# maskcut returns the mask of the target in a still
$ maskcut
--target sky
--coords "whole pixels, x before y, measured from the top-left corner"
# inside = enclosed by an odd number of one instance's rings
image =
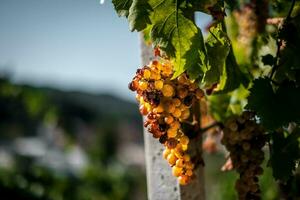
[[[95,93],[110,93],[126,99],[133,99],[133,95],[127,88],[128,84],[133,76],[136,70],[140,66],[139,33],[129,31],[128,24],[125,18],[119,18],[113,8],[111,1],[106,0],[104,4],[100,4],[100,0],[0,0],[0,73],[9,73],[13,81],[19,83],[25,83],[40,86],[48,86],[68,90],[77,90]],[[198,20],[200,26],[204,26],[208,18],[204,16],[203,20]]]

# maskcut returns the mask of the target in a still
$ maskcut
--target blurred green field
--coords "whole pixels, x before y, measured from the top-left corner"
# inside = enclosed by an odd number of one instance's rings
[[[146,200],[146,184],[142,127],[142,120],[135,103],[128,102],[109,95],[95,95],[78,92],[68,92],[45,88],[38,88],[26,85],[18,85],[11,83],[7,77],[1,77],[0,82],[0,105],[1,109],[0,122],[0,193],[12,199],[25,200],[40,200],[44,199],[55,200]],[[236,172],[221,172],[220,169],[225,161],[224,154],[218,153],[210,155],[204,154],[206,165],[205,169],[206,195],[208,200],[232,200],[237,199],[234,187],[234,183],[237,176]],[[260,178],[263,194],[263,200],[272,200],[279,199],[277,187],[271,176],[271,171],[266,167],[264,175]]]
[[[16,85],[11,83],[8,78],[4,77],[0,79],[0,105],[1,109],[0,126],[0,193],[10,199],[27,200],[41,199],[66,200],[86,200],[91,199],[95,200],[126,199],[146,199],[146,192],[143,148],[141,118],[134,103],[128,102],[109,95],[95,95],[78,92],[67,92],[46,88],[38,88],[26,85]],[[136,155],[130,155],[135,150]]]

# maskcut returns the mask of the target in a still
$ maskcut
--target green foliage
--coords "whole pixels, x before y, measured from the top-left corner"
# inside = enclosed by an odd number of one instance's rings
[[[219,87],[222,92],[228,92],[238,88],[241,83],[247,86],[247,80],[240,70],[236,62],[232,51],[230,51],[230,43],[221,21],[217,26],[212,28],[209,36],[204,45],[204,42],[201,30],[194,24],[192,10],[207,10],[208,7],[212,7],[219,2],[215,1],[189,2],[172,0],[172,1],[162,0],[164,1],[152,0],[143,1],[139,0],[134,0],[129,7],[130,2],[121,0],[114,0],[113,2],[119,15],[128,17],[131,30],[143,31],[146,30],[146,33],[150,33],[150,39],[154,45],[158,47],[166,53],[173,61],[175,73],[174,78],[186,71],[191,79],[201,81],[205,75],[203,82],[205,86],[209,86],[215,83],[221,82]]]
[[[229,117],[233,115],[240,115],[244,109],[245,104],[246,105],[247,101],[245,100],[248,96],[250,92],[241,85],[239,88],[234,91],[229,93],[217,94],[212,95],[208,97],[208,99],[210,103],[210,111],[213,117],[218,121],[224,122]]]
[[[261,185],[262,195],[262,199],[267,200],[272,200],[279,199],[279,192],[278,185],[274,178],[273,179],[272,169],[268,167],[266,159],[263,165],[264,171],[264,172],[259,181],[260,187]],[[268,151],[264,154],[268,155]]]
[[[287,181],[293,180],[293,171],[299,155],[298,133],[287,133],[285,137],[279,130],[285,130],[292,122],[299,126],[300,120],[300,35],[300,2],[284,0],[259,1],[217,0],[186,1],[182,0],[136,0],[132,2],[121,0],[112,0],[119,15],[128,17],[131,30],[143,31],[146,41],[161,49],[164,55],[173,62],[175,73],[173,79],[185,71],[191,79],[197,81],[202,89],[206,89],[210,114],[219,122],[223,122],[227,118],[233,115],[239,115],[246,109],[254,112],[258,123],[262,125],[267,133],[271,133],[270,142],[272,146],[270,164],[273,169],[273,174],[276,179]],[[209,31],[205,39],[201,31],[195,24],[193,19],[195,11],[200,11],[212,15],[213,21],[209,25]],[[263,198],[274,198],[277,194],[271,192]],[[282,24],[276,21],[278,17],[284,19]],[[225,10],[228,17],[224,16]],[[287,163],[284,167],[281,163]]]
[[[272,54],[268,54],[263,56],[262,57],[262,61],[264,65],[266,65],[273,66],[275,62],[275,60],[274,56],[270,55]]]
[[[270,159],[269,163],[273,170],[273,175],[275,179],[278,179],[283,181],[287,181],[293,174],[294,169],[295,171],[296,162],[300,157],[300,151],[298,138],[300,137],[300,130],[296,128],[292,133],[285,137],[284,133],[282,132],[273,132],[272,135],[273,142],[271,152]]]
[[[127,1],[119,0],[112,1],[113,2],[118,13],[123,16],[127,16],[130,24],[131,30],[136,30],[141,31],[148,28],[145,26],[151,22],[151,34],[151,40],[155,46],[159,47],[174,61],[175,71],[174,77],[178,76],[185,71],[187,71],[191,78],[194,79],[201,78],[208,67],[206,52],[201,31],[194,23],[192,17],[184,16],[184,11],[189,8],[184,1],[170,1],[166,0],[162,1],[154,0],[143,1],[139,0],[135,0],[131,5],[129,10],[128,10]],[[124,12],[124,10],[128,11]]]
[[[299,191],[300,185],[300,168],[298,167],[296,171],[293,176],[292,176],[285,182],[280,184],[281,190],[283,190],[286,195],[285,196],[286,199],[299,199],[300,197],[300,189]]]
[[[274,110],[275,112],[277,111],[272,109],[277,106],[275,105],[277,104],[274,105],[275,96],[271,85],[269,80],[265,78],[261,78],[256,80],[255,80],[251,89],[250,90],[250,95],[248,98],[248,103],[247,107],[248,109],[256,111],[256,112],[260,118],[262,124],[268,127],[275,128],[273,127],[277,126],[277,121],[273,121],[272,117],[274,114]]]
[[[117,138],[121,135],[126,138],[126,131],[135,140],[136,144],[140,144],[142,137],[139,133],[143,130],[139,125],[142,121],[134,104],[108,95],[94,95],[77,92],[64,92],[59,90],[12,84],[7,78],[0,78],[0,105],[1,109],[0,124],[1,151],[7,159],[0,158],[0,187],[1,195],[11,199],[26,200],[79,200],[92,199],[107,200],[112,199],[131,200],[133,195],[140,199],[145,199],[145,175],[141,167],[124,165],[117,157],[119,141]],[[48,144],[46,150],[50,153],[42,157],[19,153],[19,149],[26,152],[24,145],[15,145],[19,140],[28,139],[28,135],[43,144]],[[82,168],[74,170],[74,165],[66,160],[70,158],[73,147],[76,151],[79,149],[86,159]],[[63,167],[54,163],[52,159],[47,156],[55,151],[55,163],[64,163]],[[42,146],[38,148],[32,148],[35,153],[40,153]],[[41,134],[50,133],[51,137],[40,137]],[[130,130],[124,128],[130,125]]]
[[[262,124],[267,128],[273,130],[281,126],[287,125],[290,122],[299,122],[300,118],[300,109],[299,105],[300,99],[300,88],[296,87],[293,82],[286,82],[278,87],[277,91],[274,91],[270,82],[269,78],[261,78],[257,79],[253,82],[253,86],[250,90],[250,95],[248,98],[248,103],[247,108],[251,110],[256,112],[260,119]]]
[[[154,45],[159,47],[166,52],[167,55],[174,59],[174,63],[175,71],[174,77],[178,76],[185,71],[194,79],[201,77],[203,72],[206,71],[207,67],[206,53],[202,36],[200,29],[196,26],[192,20],[183,15],[183,8],[181,8],[185,6],[178,1],[151,1],[154,10],[151,17],[152,24],[151,35],[151,39]]]
[[[238,8],[239,4],[239,1],[237,0],[225,0],[226,5],[228,6],[230,10],[232,10]]]
[[[275,75],[275,80],[279,82],[284,81],[282,80],[288,79],[293,81],[297,80],[299,84],[300,80],[299,78],[300,66],[300,58],[299,54],[300,50],[300,14],[292,18],[284,23],[278,34],[279,39],[283,40],[284,42],[284,47],[282,51],[280,53],[280,60],[278,66],[279,66],[277,71]]]
[[[229,53],[230,49],[230,41],[227,35],[223,29],[221,23],[220,23],[216,26],[211,28],[208,36],[205,42],[205,45],[207,50],[207,54],[210,66],[210,68],[206,73],[203,81],[207,85],[205,86],[211,87],[211,85],[219,82],[220,78],[220,77],[223,73],[225,65],[225,62]]]
[[[191,6],[194,9],[192,10],[200,11],[206,13],[210,13],[209,9],[207,8],[212,7],[219,1],[217,0],[203,0],[199,1],[191,0],[187,0],[187,1]]]
[[[224,122],[226,118],[228,118],[232,113],[230,109],[229,110],[230,100],[230,95],[228,94],[217,94],[215,95],[211,95],[208,99],[210,103],[211,101],[210,107],[210,111],[212,115],[217,121],[221,121]]]
[[[224,70],[222,75],[220,78],[221,80],[218,89],[219,90],[218,93],[225,93],[230,92],[238,88],[241,84],[247,88],[249,83],[249,81],[246,75],[242,73],[237,63],[232,49],[231,49],[228,56],[227,56]]]
[[[115,199],[124,200],[128,200],[132,199],[132,193],[138,188],[143,191],[145,190],[143,182],[142,172],[138,169],[134,169],[136,168],[121,170],[117,168],[121,166],[109,166],[108,168],[98,164],[94,164],[90,166],[81,174],[79,176],[58,174],[44,167],[36,166],[31,164],[32,166],[27,169],[6,169],[0,168],[0,187],[1,195],[8,197],[11,199],[26,200],[86,200],[91,199],[110,200]]]
[[[112,0],[113,5],[114,4],[116,12],[117,12],[119,16],[123,16],[128,17],[129,13],[129,10],[131,5],[133,1],[131,0]]]
[[[272,0],[271,2],[270,0],[271,7],[272,5],[272,10],[274,11],[274,15],[279,16],[286,16],[286,13],[287,15],[289,8],[290,10],[290,5],[292,1],[288,0]],[[299,6],[299,0],[296,0],[296,3],[294,7],[294,11],[297,11]],[[293,11],[292,13],[294,13]]]
[[[238,88],[242,84],[247,88],[249,81],[246,75],[240,70],[240,66],[237,64],[231,44],[230,40],[226,32],[224,22],[220,22],[211,28],[208,36],[205,43],[206,44],[207,54],[210,66],[210,69],[207,71],[203,80],[203,84],[207,87],[211,87],[214,84],[219,83],[217,90],[217,93],[227,93],[232,91]]]
[[[144,29],[148,26],[146,25],[151,23],[149,16],[151,10],[152,12],[152,9],[150,5],[149,5],[147,1],[133,0],[133,2],[131,6],[130,6],[128,18],[129,23],[130,27],[130,30],[133,31],[135,30],[140,31],[144,30]]]

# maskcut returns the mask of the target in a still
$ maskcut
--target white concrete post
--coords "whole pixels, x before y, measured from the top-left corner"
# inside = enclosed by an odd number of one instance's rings
[[[204,173],[202,165],[198,167],[195,172],[196,176],[195,180],[186,186],[180,186],[178,183],[176,178],[172,175],[171,168],[168,164],[166,160],[163,159],[162,154],[164,148],[162,144],[160,144],[158,140],[153,138],[151,134],[145,129],[144,132],[145,150],[147,178],[147,182],[148,198],[150,200],[205,200],[204,181]],[[140,36],[141,49],[142,65],[147,65],[152,59],[153,53],[151,47],[145,45],[142,33]],[[202,154],[201,145],[202,147],[202,141],[198,139],[199,140],[191,140],[190,145],[191,152],[192,156],[197,154],[198,156]]]

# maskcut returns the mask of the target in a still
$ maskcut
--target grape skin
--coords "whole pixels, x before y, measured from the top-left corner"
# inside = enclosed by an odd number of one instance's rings
[[[223,132],[223,137],[221,141],[226,147],[230,154],[230,160],[234,169],[240,174],[239,178],[236,182],[235,187],[238,193],[239,200],[246,200],[250,199],[257,200],[261,199],[260,195],[260,191],[258,181],[258,176],[262,174],[263,170],[260,166],[264,159],[264,153],[262,149],[266,141],[264,133],[262,127],[255,122],[255,118],[252,112],[245,111],[240,117],[233,117],[227,120],[224,127]],[[227,166],[225,166],[224,169],[225,170]]]
[[[194,176],[193,171],[195,167],[188,152],[189,138],[184,133],[181,124],[191,116],[190,108],[194,102],[204,97],[204,92],[194,83],[189,80],[187,75],[184,73],[176,79],[172,79],[173,71],[171,63],[167,60],[160,61],[153,61],[148,65],[138,70],[132,81],[129,85],[129,89],[138,93],[136,98],[140,105],[140,110],[141,114],[147,116],[144,125],[153,136],[154,138],[158,138],[161,143],[165,146],[165,150],[163,152],[163,158],[167,160],[172,169],[173,175],[178,178],[178,182],[183,185],[188,184]]]

